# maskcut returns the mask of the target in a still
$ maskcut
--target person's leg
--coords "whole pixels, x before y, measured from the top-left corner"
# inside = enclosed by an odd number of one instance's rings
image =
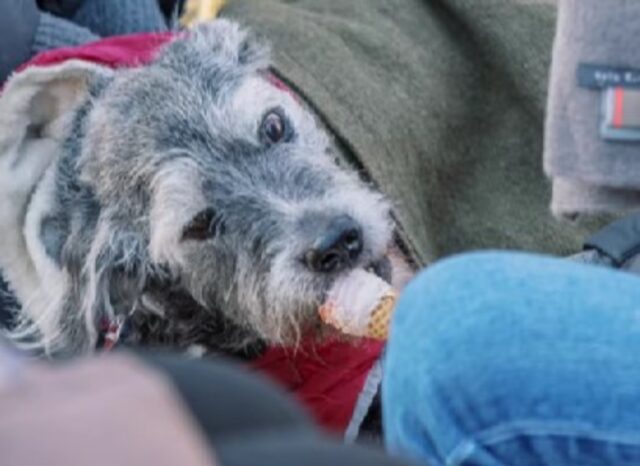
[[[77,24],[87,28],[103,37],[145,32],[159,32],[166,31],[168,27],[157,0],[84,0],[71,19]]]
[[[387,447],[391,452],[416,457],[433,466],[442,465],[614,465],[640,464],[640,278],[621,272],[559,260],[519,254],[482,253],[449,259],[423,272],[402,294],[392,328],[383,381],[383,415]]]

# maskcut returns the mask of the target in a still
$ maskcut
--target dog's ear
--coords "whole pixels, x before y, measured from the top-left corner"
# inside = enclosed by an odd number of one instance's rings
[[[42,67],[34,66],[13,75],[6,84],[0,97],[0,152],[23,139],[49,137],[54,138],[60,136],[65,118],[87,97],[91,83],[99,77],[109,77],[112,71],[100,66],[77,60],[71,60],[59,65]]]
[[[220,75],[232,77],[236,75],[267,68],[269,64],[269,49],[266,42],[247,30],[240,27],[237,23],[223,19],[219,19],[211,22],[202,24],[177,39],[167,46],[159,58],[159,63],[171,67],[176,71],[194,73],[201,71],[207,72],[212,79],[216,79]]]
[[[96,77],[110,75],[111,71],[80,61],[69,61],[60,65],[28,68],[13,75],[6,84],[0,95],[0,239],[0,266],[20,300],[24,302],[41,287],[40,278],[48,263],[45,256],[27,240],[30,234],[26,226],[27,219],[34,217],[27,212],[29,200],[33,197],[47,169],[58,154],[75,110],[87,98],[92,83]],[[40,216],[47,214],[43,206]]]
[[[35,66],[13,75],[6,84],[0,95],[0,214],[5,215],[3,204],[9,202],[14,209],[22,210],[29,194],[60,149],[64,133],[69,127],[75,110],[89,95],[91,84],[101,77],[110,76],[113,72],[103,67],[76,60],[71,60],[59,65],[42,67]]]

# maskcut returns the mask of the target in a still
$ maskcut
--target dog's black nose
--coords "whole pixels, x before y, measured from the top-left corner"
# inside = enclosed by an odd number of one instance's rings
[[[322,236],[318,238],[314,245],[305,255],[305,261],[308,267],[315,272],[324,273],[332,273],[344,270],[357,260],[361,253],[363,248],[362,232],[358,224],[350,217],[345,215],[335,218],[330,224]]]

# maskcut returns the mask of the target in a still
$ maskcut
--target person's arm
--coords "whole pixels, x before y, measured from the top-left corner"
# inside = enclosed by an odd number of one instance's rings
[[[636,45],[640,24],[640,3],[621,0],[560,0],[557,31],[551,72],[545,143],[545,171],[553,180],[552,211],[558,216],[572,218],[584,214],[614,213],[619,214],[640,208],[640,160],[637,155],[640,144],[640,92],[638,86],[640,79],[640,50]]]
[[[14,69],[29,59],[32,55],[32,46],[36,32],[39,20],[39,12],[34,0],[0,0],[0,10],[3,12],[0,16],[0,31],[2,31],[2,44],[0,47],[0,82],[4,82]]]

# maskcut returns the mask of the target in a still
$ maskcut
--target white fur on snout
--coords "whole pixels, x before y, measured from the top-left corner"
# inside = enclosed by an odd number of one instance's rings
[[[359,183],[349,182],[332,190],[323,197],[318,199],[311,199],[286,205],[285,211],[290,224],[294,225],[309,214],[315,213],[332,215],[337,217],[344,215],[350,216],[362,230],[363,250],[361,256],[361,263],[370,262],[381,258],[386,252],[392,240],[393,224],[390,215],[390,205],[384,196],[363,186]],[[309,238],[299,237],[293,233],[287,248],[287,253],[293,256],[299,255],[309,247]]]
[[[364,249],[363,253],[364,259],[369,261],[376,260],[386,253],[392,238],[393,226],[390,215],[390,205],[382,195],[369,190],[357,189],[359,190],[339,189],[335,196],[325,200],[326,208],[339,212],[341,211],[353,218],[362,229]]]
[[[387,252],[392,239],[393,227],[389,213],[389,204],[382,195],[366,187],[354,177],[346,173],[341,173],[336,176],[344,182],[323,197],[294,202],[288,202],[273,195],[265,196],[271,203],[273,208],[284,215],[284,223],[289,226],[289,232],[284,235],[280,244],[273,246],[278,252],[272,260],[268,274],[264,275],[253,274],[251,264],[243,264],[240,258],[236,281],[240,294],[242,308],[247,309],[247,321],[266,341],[279,344],[298,343],[304,324],[317,319],[317,308],[322,303],[327,284],[324,278],[307,269],[299,259],[309,246],[309,238],[300,236],[295,226],[305,215],[314,212],[351,216],[362,229],[364,247],[358,265],[362,266],[379,259]]]
[[[150,218],[150,243],[149,250],[151,258],[155,263],[162,263],[182,267],[184,259],[179,245],[184,228],[194,216],[207,207],[206,201],[201,190],[201,178],[196,165],[191,159],[181,158],[165,164],[153,178],[151,189],[152,195]]]
[[[317,309],[320,304],[324,290],[318,288],[318,282],[309,279],[308,275],[301,273],[300,265],[285,253],[275,257],[264,291],[269,308],[265,314],[270,317],[264,323],[269,337],[279,343],[286,343],[292,340],[297,343],[301,336],[300,332],[302,324],[316,317]]]

